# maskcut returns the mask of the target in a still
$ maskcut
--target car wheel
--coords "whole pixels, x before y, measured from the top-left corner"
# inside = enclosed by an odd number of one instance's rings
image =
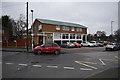
[[[39,50],[38,49],[37,54],[42,54],[42,52],[43,51]]]
[[[61,52],[59,50],[55,50],[54,53],[55,54],[57,55]]]

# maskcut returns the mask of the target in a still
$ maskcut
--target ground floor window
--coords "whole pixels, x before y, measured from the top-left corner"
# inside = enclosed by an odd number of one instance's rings
[[[70,39],[75,39],[75,34],[70,34]]]
[[[61,39],[61,33],[54,33],[54,39]]]
[[[63,34],[62,37],[62,39],[68,39],[69,38],[69,34]]]
[[[81,34],[77,34],[77,39],[81,39]]]

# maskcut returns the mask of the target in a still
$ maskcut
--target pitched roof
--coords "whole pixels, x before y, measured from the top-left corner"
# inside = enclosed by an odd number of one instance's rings
[[[87,28],[87,27],[79,24],[66,22],[58,21],[53,20],[41,19],[38,18],[36,19],[42,23],[50,24],[61,25],[67,26],[76,27]]]

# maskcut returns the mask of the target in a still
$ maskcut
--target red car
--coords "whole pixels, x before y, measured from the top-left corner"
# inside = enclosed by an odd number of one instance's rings
[[[34,52],[38,54],[40,54],[44,52],[48,53],[46,52],[50,53],[59,54],[61,49],[60,48],[58,44],[56,43],[48,43],[44,44],[40,45],[42,46],[37,46],[34,48]]]
[[[78,42],[74,42],[72,43],[76,46],[74,47],[78,47],[81,48],[81,44],[77,43]]]

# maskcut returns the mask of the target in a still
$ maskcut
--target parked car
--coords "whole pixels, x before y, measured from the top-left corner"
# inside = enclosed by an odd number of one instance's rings
[[[105,41],[102,43],[106,46],[107,44],[111,44],[110,43],[109,41]]]
[[[117,42],[119,49],[120,51],[120,42]]]
[[[118,50],[119,49],[119,45],[116,43],[109,43],[111,44],[107,44],[105,50],[106,48],[106,52],[108,50]]]
[[[72,43],[76,46],[75,47],[81,48],[81,44],[77,43],[78,42],[74,42]]]
[[[66,42],[68,43],[64,43],[59,46],[66,48],[71,48],[76,46],[72,43],[70,42]]]
[[[103,47],[104,45],[103,44],[98,42],[98,46]]]
[[[100,41],[98,42],[99,46],[103,47],[104,45],[103,41]]]
[[[90,43],[97,47],[100,45],[95,41],[90,41]]]
[[[52,53],[57,54],[59,54],[61,50],[58,44],[56,43],[47,43],[45,44],[40,45],[42,46],[37,46],[34,48],[34,52],[38,54],[40,54],[44,52]]]
[[[84,41],[81,43],[81,46],[84,46],[93,47],[94,45],[88,42]]]

